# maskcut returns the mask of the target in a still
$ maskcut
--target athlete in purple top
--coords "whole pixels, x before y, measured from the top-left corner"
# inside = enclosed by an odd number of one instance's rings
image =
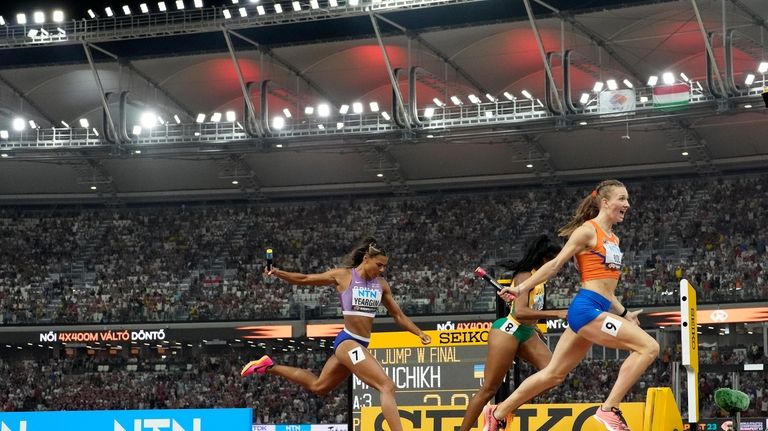
[[[403,431],[395,398],[395,384],[368,349],[374,318],[379,305],[383,305],[398,325],[419,337],[424,345],[431,343],[431,338],[415,325],[402,311],[395,301],[388,283],[381,276],[388,262],[385,250],[372,238],[366,238],[343,259],[344,268],[335,268],[320,274],[305,274],[288,272],[273,268],[267,274],[294,284],[305,285],[335,285],[340,297],[343,312],[344,328],[337,336],[333,347],[334,355],[329,358],[318,377],[308,370],[276,364],[268,355],[245,365],[241,372],[241,376],[270,373],[284,377],[318,395],[323,395],[334,389],[352,373],[365,383],[380,392],[382,413],[391,431]]]

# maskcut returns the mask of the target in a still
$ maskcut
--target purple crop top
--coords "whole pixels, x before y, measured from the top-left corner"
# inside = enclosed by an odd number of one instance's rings
[[[366,280],[360,276],[355,268],[352,268],[352,276],[350,284],[346,290],[339,294],[343,315],[354,315],[374,318],[382,299],[382,288],[378,277],[373,280]]]

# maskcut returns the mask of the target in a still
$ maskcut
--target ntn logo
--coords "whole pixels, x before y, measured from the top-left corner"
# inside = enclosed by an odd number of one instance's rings
[[[158,419],[135,419],[133,422],[133,426],[132,431],[146,431],[144,430],[159,431],[169,430],[172,431],[188,431],[188,429],[183,427],[174,419],[164,418]],[[193,418],[192,423],[192,431],[202,431],[201,422],[201,418]],[[128,431],[128,428],[125,427],[116,420],[114,420],[114,431]]]

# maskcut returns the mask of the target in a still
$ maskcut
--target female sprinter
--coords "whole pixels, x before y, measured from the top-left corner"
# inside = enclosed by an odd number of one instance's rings
[[[580,204],[573,219],[559,231],[562,236],[569,236],[567,243],[556,257],[542,266],[536,273],[516,287],[506,287],[499,293],[517,296],[526,292],[539,283],[554,276],[563,265],[575,256],[581,279],[581,288],[568,309],[568,327],[561,337],[547,366],[528,378],[499,406],[489,405],[484,408],[485,431],[495,431],[506,426],[506,416],[537,395],[561,383],[569,372],[583,359],[593,344],[627,350],[631,353],[623,363],[611,391],[593,416],[609,431],[630,431],[618,407],[623,398],[657,356],[659,351],[658,343],[639,327],[638,315],[642,310],[631,312],[618,301],[615,292],[621,272],[622,258],[618,237],[613,232],[614,225],[623,221],[626,213],[630,207],[627,189],[620,181],[608,180],[600,183]]]
[[[469,431],[473,426],[485,404],[492,398],[502,383],[503,378],[511,367],[516,356],[525,360],[540,370],[549,363],[552,354],[535,329],[537,321],[544,318],[566,318],[566,310],[552,311],[543,311],[544,301],[544,283],[542,282],[529,291],[527,296],[519,296],[512,302],[509,315],[495,321],[490,332],[488,340],[488,352],[485,364],[483,385],[469,403],[459,431]],[[552,244],[546,235],[541,235],[529,246],[524,257],[512,267],[512,286],[518,285],[535,273],[537,269],[557,255],[559,248]]]
[[[379,391],[383,415],[391,431],[403,431],[395,398],[395,384],[385,373],[382,367],[368,350],[374,317],[380,304],[384,306],[397,324],[419,337],[424,345],[431,343],[431,338],[416,326],[401,310],[395,301],[389,284],[380,276],[389,262],[385,250],[372,238],[367,238],[346,256],[343,262],[344,267],[332,269],[321,274],[305,274],[288,272],[273,268],[267,274],[297,285],[335,285],[340,297],[345,328],[336,337],[333,348],[334,354],[326,362],[319,377],[307,370],[277,364],[267,355],[245,365],[241,372],[242,376],[268,373],[284,377],[318,395],[323,395],[334,389],[352,373],[365,383]]]

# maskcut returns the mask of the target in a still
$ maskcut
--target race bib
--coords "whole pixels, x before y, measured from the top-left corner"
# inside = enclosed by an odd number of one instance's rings
[[[514,320],[509,317],[508,316],[506,320],[501,326],[500,330],[511,335],[514,335],[514,332],[519,328],[520,324],[516,321]]]
[[[601,328],[602,331],[614,337],[616,337],[620,328],[623,322],[619,320],[610,316],[606,316]]]
[[[616,244],[606,242],[604,243],[605,253],[605,264],[607,268],[612,269],[621,269],[622,263],[623,253],[621,252],[620,247]]]
[[[371,310],[375,312],[381,302],[382,292],[381,290],[354,287],[352,293],[352,307],[356,310],[367,311]]]

